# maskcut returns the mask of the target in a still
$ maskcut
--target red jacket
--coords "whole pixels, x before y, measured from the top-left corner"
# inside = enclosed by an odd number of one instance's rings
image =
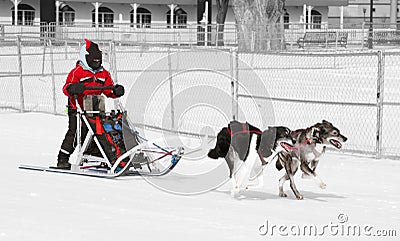
[[[69,107],[76,109],[76,105],[74,97],[69,94],[66,89],[70,85],[76,83],[82,83],[86,86],[114,86],[114,83],[109,72],[103,68],[98,71],[94,73],[91,71],[86,69],[81,65],[80,61],[78,61],[75,68],[69,73],[66,82],[63,87],[63,93],[69,97]],[[84,95],[99,95],[103,93],[105,96],[113,98],[118,98],[114,95],[112,90],[85,90],[83,93],[78,95],[78,102],[83,110],[83,99]]]

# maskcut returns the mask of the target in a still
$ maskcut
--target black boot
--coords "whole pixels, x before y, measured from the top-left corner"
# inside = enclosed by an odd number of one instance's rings
[[[61,151],[60,151],[58,155],[58,157],[57,168],[60,169],[70,170],[71,168],[71,164],[69,162],[69,157],[70,155],[65,153]]]

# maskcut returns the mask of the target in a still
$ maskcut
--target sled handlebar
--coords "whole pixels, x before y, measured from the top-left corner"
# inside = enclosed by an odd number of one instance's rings
[[[85,90],[113,90],[116,88],[113,86],[89,86],[85,87]],[[76,93],[74,96],[74,99],[77,99],[78,97],[78,96]]]
[[[89,86],[84,88],[86,89],[84,90],[113,90],[115,89],[114,86]]]

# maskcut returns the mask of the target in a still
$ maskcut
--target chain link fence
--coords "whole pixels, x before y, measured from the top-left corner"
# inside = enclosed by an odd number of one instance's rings
[[[15,109],[22,112],[29,111],[34,111],[58,114],[64,113],[66,107],[67,101],[61,90],[69,71],[73,69],[78,59],[80,48],[82,42],[74,41],[53,41],[41,38],[25,36],[17,36],[13,43],[0,44],[0,63],[3,67],[0,73],[1,81],[1,90],[2,97],[0,101],[2,108]],[[105,66],[110,67],[109,44],[100,43],[105,54]]]
[[[99,45],[103,52],[103,62],[106,69],[110,70],[114,80],[126,87],[127,93],[120,101],[127,108],[133,121],[139,126],[196,135],[214,135],[232,119],[249,122],[263,129],[271,125],[283,125],[293,129],[303,129],[325,119],[337,126],[349,139],[345,146],[346,151],[384,157],[400,158],[400,149],[397,144],[399,137],[394,134],[398,128],[397,120],[400,115],[400,103],[399,92],[400,52],[392,51],[363,51],[288,53],[243,53],[231,48],[221,49],[197,47],[136,45],[113,41],[100,41]],[[63,114],[67,101],[61,90],[68,73],[75,65],[83,42],[76,40],[48,40],[31,37],[17,37],[14,42],[0,45],[0,63],[3,68],[0,72],[0,109],[5,110],[30,111]],[[114,102],[107,102],[107,108],[113,108]]]
[[[319,53],[317,54],[298,54],[240,55],[246,59],[261,77],[268,90],[268,95],[251,91],[258,94],[251,96],[245,95],[239,92],[239,103],[241,98],[246,99],[256,98],[262,100],[270,100],[273,104],[276,124],[289,126],[293,129],[303,129],[323,120],[328,120],[338,127],[344,134],[350,137],[345,149],[365,153],[375,153],[376,142],[377,110],[377,83],[382,80],[378,78],[378,53],[352,53],[330,54]],[[252,80],[241,77],[240,82]]]
[[[384,66],[382,75],[384,76],[384,80],[381,87],[384,91],[383,92],[383,96],[381,96],[382,102],[383,111],[382,116],[382,137],[381,135],[382,142],[380,148],[384,156],[392,156],[399,157],[399,145],[397,144],[400,140],[400,136],[397,133],[399,127],[400,107],[400,75],[399,77],[400,69],[400,53],[386,53],[383,55],[384,59]]]

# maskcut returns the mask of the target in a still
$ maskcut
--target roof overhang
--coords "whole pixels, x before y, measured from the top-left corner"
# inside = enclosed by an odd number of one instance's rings
[[[314,6],[348,6],[349,2],[349,0],[286,0],[286,6],[303,6],[304,4]]]
[[[140,4],[154,4],[161,5],[178,4],[182,4],[197,5],[197,0],[165,0],[161,1],[159,0],[97,0],[99,1],[94,0],[90,1],[84,0],[66,0],[65,3],[72,2],[80,2],[93,3],[97,2],[102,3],[117,3],[115,4],[121,3],[125,3],[131,4],[135,3]],[[213,3],[214,4],[215,4],[214,0]]]
[[[164,1],[156,0],[100,0],[97,2],[105,3],[127,3],[134,4],[132,3],[143,4],[152,4],[165,5],[174,4],[193,5],[197,5],[197,0],[162,0]],[[350,0],[286,0],[286,6],[302,6],[305,4],[313,6],[347,6]],[[96,2],[95,0],[90,1],[84,0],[67,0],[65,1],[68,5],[68,2]],[[212,4],[215,5],[215,1],[212,0]],[[232,5],[232,0],[231,0],[229,5]]]

